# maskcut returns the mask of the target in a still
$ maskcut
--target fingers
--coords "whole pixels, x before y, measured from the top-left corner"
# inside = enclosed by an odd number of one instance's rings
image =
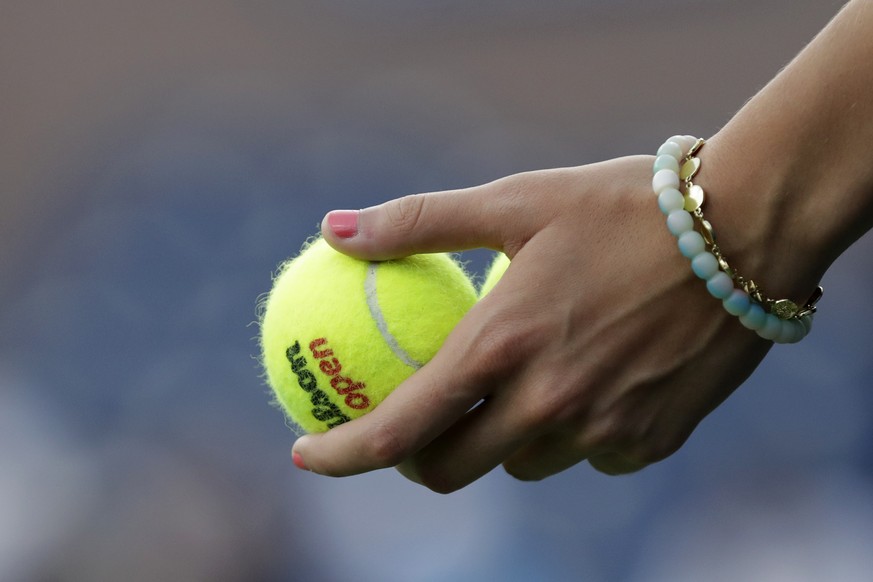
[[[545,220],[547,208],[533,213],[523,199],[531,193],[526,186],[530,181],[525,175],[520,174],[477,187],[459,190],[410,195],[362,210],[339,210],[328,213],[322,223],[322,233],[331,246],[351,256],[367,260],[385,260],[420,253],[457,251],[481,247],[502,249],[508,241],[523,241],[534,234]]]
[[[371,412],[355,421],[338,426],[325,433],[307,435],[298,439],[293,448],[294,458],[306,468],[320,474],[332,476],[345,476],[393,466],[410,457],[445,431],[486,395],[480,380],[482,375],[471,362],[467,337],[474,337],[477,317],[475,306],[472,315],[459,324],[433,359],[402,384]]]
[[[587,459],[589,463],[595,470],[608,475],[620,475],[639,471],[650,464],[615,451],[605,452],[604,448],[593,443],[584,445],[584,438],[575,432],[565,433],[554,432],[539,438],[514,453],[503,464],[504,469],[512,476],[522,481],[535,481],[544,479],[568,469]],[[618,446],[607,444],[606,446]]]
[[[447,493],[463,487],[489,472],[521,446],[536,436],[533,432],[544,427],[541,413],[531,413],[518,389],[531,379],[517,370],[521,352],[528,352],[530,346],[517,336],[520,323],[515,319],[494,317],[492,308],[480,303],[460,323],[434,358],[394,391],[373,411],[355,421],[341,425],[325,433],[304,436],[295,443],[294,455],[305,467],[317,473],[334,476],[344,476],[397,465],[405,476],[437,492]]]

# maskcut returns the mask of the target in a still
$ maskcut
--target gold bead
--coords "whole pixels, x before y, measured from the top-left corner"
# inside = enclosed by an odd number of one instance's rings
[[[774,302],[771,311],[776,316],[783,320],[791,319],[798,311],[798,306],[793,301],[786,299],[781,299]]]
[[[697,152],[701,149],[706,142],[706,140],[702,138],[698,138],[689,151],[685,156],[690,157],[695,156]]]
[[[684,209],[689,212],[693,212],[701,207],[704,201],[705,195],[703,188],[697,185],[692,184],[684,198],[685,200]]]
[[[712,246],[716,244],[714,231],[710,222],[706,220],[702,220],[700,223],[701,225],[701,233],[705,241],[708,245]]]
[[[680,169],[679,176],[681,180],[689,180],[697,173],[700,168],[701,163],[699,158],[690,158],[684,163]]]

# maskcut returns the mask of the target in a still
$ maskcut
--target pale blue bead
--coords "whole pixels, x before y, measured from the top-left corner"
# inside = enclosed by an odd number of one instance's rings
[[[782,321],[776,316],[772,314],[767,314],[766,317],[765,324],[762,329],[757,330],[758,335],[763,338],[769,340],[775,340],[782,330]]]
[[[733,282],[730,277],[723,272],[719,271],[709,279],[706,281],[707,288],[710,294],[715,298],[723,300],[730,296],[733,291]]]
[[[723,303],[725,310],[732,315],[741,317],[747,314],[751,307],[751,301],[748,295],[742,290],[738,289],[734,289],[729,297],[724,300]]]
[[[664,189],[669,188],[678,189],[680,182],[678,173],[674,171],[666,169],[662,169],[655,173],[652,180],[652,188],[656,194],[660,194]]]
[[[783,320],[781,323],[781,329],[774,341],[777,343],[784,344],[795,343],[803,337],[802,332],[802,325],[797,320]]]
[[[684,156],[683,150],[680,144],[674,141],[668,140],[658,149],[657,154],[659,156],[664,155],[668,155],[672,157],[678,161]]]
[[[685,232],[693,230],[693,220],[691,214],[684,210],[675,210],[670,213],[667,218],[667,227],[674,236],[678,237]]]
[[[743,326],[754,331],[757,331],[763,328],[766,323],[767,314],[759,304],[752,303],[749,310],[745,315],[740,317],[739,319]]]
[[[692,269],[696,276],[704,280],[710,279],[719,269],[718,261],[712,253],[706,252],[699,254],[692,259],[691,264]]]
[[[800,322],[799,320],[792,320],[793,327],[795,331],[790,343],[796,343],[800,341],[805,337],[806,333],[804,326]]]
[[[666,188],[659,194],[658,199],[659,206],[663,214],[667,215],[674,210],[682,210],[684,207],[685,201],[683,196],[680,191],[674,188]]]
[[[683,154],[687,153],[696,141],[696,137],[685,135],[676,135],[671,137],[667,140],[675,143],[681,147]]]
[[[677,173],[679,172],[679,164],[676,158],[670,155],[657,155],[653,165],[653,172],[656,173],[663,169],[667,169]]]
[[[799,319],[799,320],[802,325],[804,329],[804,336],[808,334],[811,330],[813,321],[813,315],[811,314],[803,317]]]
[[[798,342],[805,338],[808,333],[809,329],[806,325],[803,324],[803,318],[798,320],[794,320],[796,324],[797,332],[797,336],[796,340],[792,344]]]
[[[687,258],[692,259],[699,254],[705,251],[705,242],[702,236],[695,231],[691,230],[680,235],[678,239],[678,246],[682,254]]]

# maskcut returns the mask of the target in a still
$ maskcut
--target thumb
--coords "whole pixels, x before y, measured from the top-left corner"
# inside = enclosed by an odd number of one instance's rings
[[[387,260],[422,253],[457,251],[482,247],[503,250],[514,241],[526,241],[535,233],[536,227],[525,204],[535,198],[518,192],[508,195],[513,189],[508,183],[513,176],[482,186],[459,190],[409,195],[361,210],[336,210],[328,213],[322,223],[322,234],[329,244],[345,254],[364,260]]]

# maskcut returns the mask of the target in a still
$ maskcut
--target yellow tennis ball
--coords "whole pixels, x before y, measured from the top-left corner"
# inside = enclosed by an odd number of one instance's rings
[[[503,253],[498,253],[494,258],[486,273],[486,277],[480,289],[480,298],[485,297],[493,288],[503,276],[510,263],[509,258]]]
[[[274,281],[272,290],[263,302],[260,322],[262,362],[267,381],[290,420],[306,432],[322,432],[370,412],[398,385],[434,356],[450,332],[477,300],[474,286],[459,264],[445,254],[418,255],[395,261],[370,262],[353,259],[334,250],[321,238],[305,248],[298,257],[283,263]]]

